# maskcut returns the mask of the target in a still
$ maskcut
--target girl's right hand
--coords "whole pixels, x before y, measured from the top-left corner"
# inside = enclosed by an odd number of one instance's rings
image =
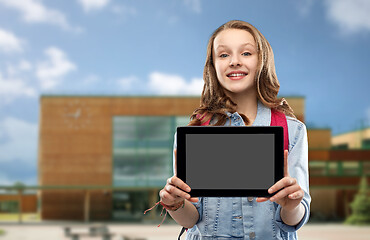
[[[187,192],[190,192],[191,188],[179,178],[175,175],[170,178],[167,179],[167,182],[164,188],[160,191],[159,195],[162,203],[169,206],[173,206],[176,205],[181,202],[185,199],[190,201],[191,202],[198,202],[198,198],[191,198],[190,194]],[[177,163],[177,151],[175,148],[174,152],[175,158],[175,167]]]

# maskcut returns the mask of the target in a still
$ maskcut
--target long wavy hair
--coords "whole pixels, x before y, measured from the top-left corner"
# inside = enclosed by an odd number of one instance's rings
[[[292,110],[287,101],[283,98],[278,98],[277,96],[280,86],[275,70],[274,57],[272,49],[269,43],[263,35],[253,26],[246,22],[238,20],[233,20],[224,24],[214,31],[209,40],[207,47],[207,55],[203,73],[204,86],[201,97],[200,105],[193,113],[190,118],[189,126],[200,125],[205,122],[214,117],[218,120],[213,125],[217,126],[225,124],[228,117],[226,112],[235,113],[237,105],[225,93],[223,88],[218,80],[214,64],[214,41],[219,33],[227,29],[239,29],[247,31],[253,36],[257,46],[258,58],[258,64],[254,80],[258,99],[266,106],[272,109],[275,109],[289,116],[295,117]],[[241,113],[241,115],[246,125],[250,123],[248,117]]]

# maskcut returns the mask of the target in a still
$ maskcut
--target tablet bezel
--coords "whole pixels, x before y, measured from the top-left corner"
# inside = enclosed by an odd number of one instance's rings
[[[177,127],[177,162],[176,166],[177,176],[186,183],[186,135],[191,134],[274,134],[275,152],[274,183],[275,183],[284,177],[284,144],[283,127],[279,126],[251,126],[247,127],[243,126],[188,126],[184,127]],[[269,194],[267,189],[192,189],[190,193],[191,197],[242,197],[246,196],[261,197],[270,197],[275,194]]]

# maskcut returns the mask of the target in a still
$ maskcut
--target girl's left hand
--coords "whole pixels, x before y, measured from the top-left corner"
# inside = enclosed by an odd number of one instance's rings
[[[257,202],[263,202],[269,200],[278,204],[284,209],[289,211],[293,210],[298,207],[304,195],[304,192],[298,184],[296,179],[289,176],[288,169],[288,164],[287,160],[288,156],[288,150],[284,150],[284,177],[272,186],[268,191],[270,193],[278,192],[275,195],[269,198],[265,198],[261,197],[257,198]]]

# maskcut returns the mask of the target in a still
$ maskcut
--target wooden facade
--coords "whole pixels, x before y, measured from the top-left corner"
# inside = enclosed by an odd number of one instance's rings
[[[39,168],[39,186],[112,186],[113,163],[112,151],[113,147],[112,138],[113,132],[112,119],[116,116],[183,116],[190,115],[199,105],[199,97],[123,97],[81,96],[42,96],[40,101]],[[112,190],[60,190],[44,189],[40,193],[42,219],[72,219],[79,220],[86,219],[86,211],[90,220],[97,220],[112,219]],[[342,160],[354,159],[356,161],[362,159],[370,159],[368,153],[340,152],[329,150],[331,134],[329,129],[308,129],[309,147],[309,160],[319,161]],[[311,178],[311,187],[340,184],[355,186],[359,178],[317,176]],[[304,98],[286,98],[300,121],[304,121]],[[146,189],[151,193],[149,197],[154,204],[158,189]],[[320,209],[317,202],[313,201],[313,207]],[[312,190],[314,196],[318,190]],[[86,201],[88,201],[88,209],[86,210]]]
[[[183,97],[94,97],[77,96],[73,97],[43,96],[40,101],[41,106],[40,115],[39,156],[39,185],[44,186],[112,186],[112,116],[126,116],[130,115],[137,116],[160,116],[189,115],[199,104],[199,98]],[[57,190],[43,190],[40,195],[42,219],[73,219],[80,220],[84,219],[84,205],[86,197],[85,191]],[[112,193],[104,190],[93,190],[90,195],[89,218],[95,220],[111,218],[112,200]]]
[[[18,209],[18,211],[21,210],[21,212],[26,213],[32,213],[37,212],[37,195],[35,194],[25,194],[21,195],[17,194],[0,194],[0,203],[3,202],[14,202],[21,205],[21,209]],[[2,212],[1,208],[0,210],[0,214]]]

